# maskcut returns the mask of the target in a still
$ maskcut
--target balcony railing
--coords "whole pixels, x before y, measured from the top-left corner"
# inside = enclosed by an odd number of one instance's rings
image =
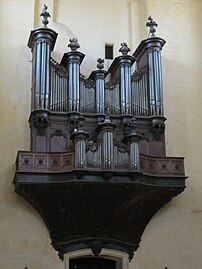
[[[24,151],[19,151],[16,162],[17,171],[20,172],[50,173],[56,173],[67,172],[75,169],[74,158],[74,152],[54,153],[47,153]],[[147,174],[159,176],[184,176],[184,158],[180,157],[153,157],[142,155],[140,153],[140,172]],[[125,162],[123,166],[115,165],[114,171],[121,171],[128,170],[130,165]],[[101,168],[91,162],[91,163],[87,162],[87,166],[88,170],[100,170]]]

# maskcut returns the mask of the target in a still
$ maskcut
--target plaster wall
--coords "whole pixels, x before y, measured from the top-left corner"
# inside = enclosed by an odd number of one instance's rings
[[[201,75],[202,57],[202,48],[200,42],[202,31],[202,0],[102,0],[76,0],[72,1],[58,0],[47,0],[46,3],[52,16],[49,26],[59,33],[53,56],[59,62],[64,52],[69,50],[67,46],[70,38],[77,37],[81,46],[80,51],[86,54],[81,69],[82,73],[87,76],[96,68],[96,59],[104,56],[104,44],[114,44],[115,56],[119,55],[118,50],[122,41],[126,42],[133,52],[142,39],[147,38],[147,31],[145,25],[149,14],[158,22],[157,34],[167,41],[162,53],[165,115],[168,119],[166,125],[167,156],[185,156],[186,173],[189,177],[186,191],[158,212],[149,223],[143,235],[141,244],[130,265],[130,269],[164,269],[166,265],[168,269],[191,268],[201,269],[202,235],[202,196],[201,165],[202,148],[200,138],[202,131],[201,117],[202,111],[202,79]],[[62,269],[66,265],[60,261],[51,245],[47,228],[38,214],[30,205],[14,192],[12,182],[15,170],[15,159],[18,150],[29,150],[29,132],[28,119],[30,111],[31,65],[31,53],[26,45],[31,30],[41,25],[39,15],[44,2],[40,0],[0,0],[0,7],[0,101],[0,238],[1,246],[0,257],[2,269],[22,269],[26,266],[30,269]],[[109,67],[111,61],[107,61],[105,67]]]

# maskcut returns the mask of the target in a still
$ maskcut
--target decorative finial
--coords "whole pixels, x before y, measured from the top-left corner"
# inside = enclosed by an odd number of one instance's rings
[[[40,15],[41,16],[43,17],[42,22],[44,25],[44,27],[47,27],[48,22],[49,24],[48,17],[51,17],[49,13],[50,12],[47,12],[48,7],[47,7],[45,3],[44,6]]]
[[[121,49],[120,47],[119,52],[123,53],[121,54],[123,55],[127,55],[130,50],[130,49],[126,43],[124,42],[122,43],[121,44]]]
[[[70,42],[71,43],[67,46],[70,47],[71,51],[76,51],[79,47],[80,49],[80,45],[78,44],[78,40],[75,38],[73,38],[69,40]]]
[[[100,69],[100,70],[104,68],[104,59],[98,58],[97,61],[97,68]]]
[[[154,28],[158,26],[158,24],[152,19],[151,14],[148,18],[149,22],[146,23],[146,26],[150,28],[149,31],[149,36],[155,36],[156,28]]]
[[[108,104],[106,104],[104,108],[105,114],[106,114],[105,118],[105,122],[107,120],[110,120],[110,115],[109,117],[110,113],[110,109]]]

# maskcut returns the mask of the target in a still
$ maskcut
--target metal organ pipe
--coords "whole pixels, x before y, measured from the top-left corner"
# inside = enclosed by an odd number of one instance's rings
[[[119,86],[120,93],[119,91],[120,97],[120,107],[121,113],[122,115],[131,114],[132,112],[132,106],[131,99],[132,101],[131,76],[131,67],[135,61],[135,59],[133,56],[127,55],[130,50],[127,45],[126,43],[121,43],[121,48],[118,50],[123,54],[120,56],[115,58],[115,59],[109,69],[109,71],[112,75],[113,76],[117,77],[117,67],[119,71]]]
[[[51,51],[52,51],[57,37],[57,33],[51,29],[43,27],[44,28],[39,28],[32,31],[29,38],[28,45],[31,49],[33,54],[33,76],[32,80],[34,81],[32,88],[33,93],[32,96],[32,109],[43,109],[50,110],[50,86],[51,68],[50,63]]]
[[[106,169],[113,169],[113,133],[109,130],[107,131],[103,131],[103,137],[102,141],[103,145],[103,168]]]
[[[49,99],[50,79],[50,43],[45,40],[40,40],[40,38],[37,42],[36,51],[36,73],[35,71],[36,77],[36,84],[35,88],[36,96],[36,103],[35,101],[36,106],[35,109],[49,109]]]
[[[73,133],[70,138],[74,141],[75,153],[75,168],[79,168],[83,169],[86,168],[87,165],[86,160],[86,141],[89,135],[85,132],[82,130],[78,130]]]
[[[109,117],[107,117],[103,123],[98,124],[97,128],[96,126],[96,131],[99,133],[98,136],[101,140],[102,141],[101,146],[101,150],[102,168],[105,169],[114,169],[114,149],[113,132],[116,127],[116,124],[110,121]]]
[[[142,136],[140,134],[136,133],[134,129],[133,130],[131,133],[132,134],[127,135],[123,138],[123,142],[128,145],[129,151],[129,157],[130,169],[133,170],[139,170],[140,168],[140,159],[139,146],[139,142],[142,138]]]
[[[95,81],[95,111],[96,109],[95,113],[100,114],[104,114],[105,106],[105,78],[108,73],[104,70],[102,70],[104,67],[104,60],[100,58],[97,60],[97,64],[98,70],[93,71],[90,76],[89,78]]]
[[[162,86],[162,77],[161,60],[161,56],[159,51],[149,51],[148,57],[149,61],[149,78],[150,106],[150,112],[152,116],[163,116],[163,105]]]
[[[148,55],[149,75],[149,85],[150,105],[150,115],[153,116],[163,116],[164,112],[163,111],[163,96],[162,77],[161,56],[161,50],[165,42],[163,39],[157,37],[153,37],[153,38],[148,39],[148,43],[146,45]]]
[[[61,63],[68,71],[68,86],[66,90],[68,93],[68,111],[75,111],[79,112],[80,110],[80,65],[85,55],[77,50],[80,47],[76,38],[72,38],[74,39],[70,39],[70,44],[67,46],[71,48],[71,51],[67,53],[64,54]]]
[[[140,168],[140,164],[139,151],[139,147],[138,142],[132,142],[130,145],[130,156],[131,170],[139,170]]]
[[[71,59],[68,63],[69,80],[68,91],[68,110],[71,111],[79,111],[80,109],[80,101],[79,103],[80,97],[80,73],[81,53],[77,52],[72,53],[72,55],[68,55],[72,58]]]

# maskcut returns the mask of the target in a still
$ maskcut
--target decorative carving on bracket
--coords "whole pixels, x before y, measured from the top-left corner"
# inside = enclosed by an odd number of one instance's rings
[[[49,116],[50,112],[46,110],[35,110],[34,112],[33,110],[30,116],[29,123],[30,121],[30,126],[34,127],[36,131],[36,135],[41,136],[46,136],[46,130],[49,126],[50,125]]]
[[[141,80],[143,76],[143,73],[140,71],[135,70],[131,77],[131,81],[133,82],[137,82]]]
[[[54,136],[64,136],[62,137],[67,138],[67,135],[63,133],[63,131],[59,129],[56,129],[56,131],[55,129],[53,133],[51,133],[50,138],[52,138]]]
[[[134,117],[131,115],[124,115],[122,118],[122,124],[124,132],[124,135],[128,135],[132,133],[132,131],[134,131],[137,127],[137,123],[135,117]]]
[[[162,140],[161,139],[162,134],[164,134],[165,128],[165,122],[164,124],[165,118],[163,117],[153,117],[152,119],[152,123],[151,123],[149,128],[152,134],[153,134],[154,140],[158,141]]]
[[[69,74],[68,76],[68,72],[67,69],[63,66],[62,66],[56,61],[52,58],[50,58],[50,60],[51,64],[54,69],[54,71],[59,77],[63,77],[68,78]]]
[[[86,152],[89,151],[96,152],[97,151],[99,146],[101,142],[100,140],[94,143],[92,140],[90,141],[86,144]]]
[[[120,142],[115,139],[114,140],[114,146],[117,146],[119,152],[124,153],[128,152],[128,148],[126,144],[125,146],[124,144]]]
[[[41,117],[37,118],[39,117],[35,118],[33,123],[35,128],[37,129],[37,135],[41,136],[45,136],[46,135],[46,131],[45,133],[47,127],[49,126],[49,122],[48,119]]]
[[[80,128],[81,130],[84,124],[85,119],[79,112],[73,111],[67,114],[69,121],[69,133],[71,134],[75,131],[79,130]]]

